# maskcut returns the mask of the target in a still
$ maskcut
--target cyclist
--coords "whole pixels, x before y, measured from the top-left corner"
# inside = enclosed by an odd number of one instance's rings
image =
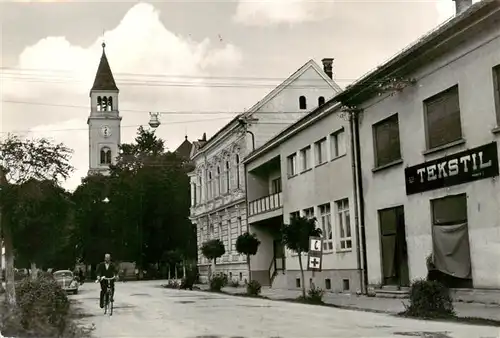
[[[117,268],[113,262],[111,262],[111,254],[105,254],[104,262],[100,263],[97,268],[97,281],[95,282],[100,282],[101,287],[100,296],[100,307],[104,309],[104,297],[106,290],[108,281],[109,282],[112,290],[112,296],[110,301],[114,300],[115,284],[115,280],[108,280],[103,278],[110,278],[117,277],[117,272],[118,272]]]

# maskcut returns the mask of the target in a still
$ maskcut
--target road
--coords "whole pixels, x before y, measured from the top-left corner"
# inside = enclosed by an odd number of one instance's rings
[[[87,283],[82,286],[78,295],[69,297],[75,300],[76,306],[87,315],[80,319],[83,325],[95,324],[94,337],[106,338],[110,337],[203,338],[237,338],[278,337],[282,338],[363,337],[377,338],[394,337],[453,338],[488,338],[499,337],[499,327],[474,326],[455,323],[431,322],[399,318],[389,315],[267,300],[255,299],[208,293],[200,291],[184,291],[161,288],[162,281],[117,283],[115,298],[115,311],[113,317],[105,316],[98,306],[98,295],[99,289],[97,284]]]

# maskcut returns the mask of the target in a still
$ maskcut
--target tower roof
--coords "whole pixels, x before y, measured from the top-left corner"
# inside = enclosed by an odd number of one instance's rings
[[[105,51],[105,43],[102,44],[103,49],[102,54],[98,68],[96,74],[93,86],[92,85],[91,91],[98,91],[103,90],[107,91],[109,90],[114,91],[118,91],[107,57]]]
[[[191,142],[189,140],[188,142],[187,136],[185,136],[185,140],[183,142],[175,151],[176,154],[184,158],[189,159],[191,151],[192,146],[193,146]]]

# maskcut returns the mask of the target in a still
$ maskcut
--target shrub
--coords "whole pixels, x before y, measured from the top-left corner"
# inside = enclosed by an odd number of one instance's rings
[[[60,337],[61,335],[68,336],[70,331],[75,331],[76,327],[72,326],[69,315],[70,303],[65,291],[60,288],[54,279],[47,277],[41,277],[35,280],[27,279],[22,280],[16,287],[17,307],[6,312],[6,316],[3,323],[2,334],[9,336],[38,337]]]
[[[453,306],[453,301],[448,288],[437,281],[421,280],[417,280],[412,283],[410,289],[409,306],[406,306],[405,314],[412,317],[429,318],[443,318],[455,316],[455,312]]]
[[[196,269],[191,269],[187,271],[186,272],[186,276],[182,279],[180,287],[182,289],[188,289],[192,290],[194,285],[198,280],[198,273]]]
[[[228,277],[226,274],[222,273],[215,273],[211,278],[209,283],[211,291],[220,292],[223,287],[227,286],[228,282]]]
[[[247,290],[247,294],[251,296],[256,296],[260,295],[262,286],[261,285],[258,281],[254,280],[252,280],[248,283],[247,284],[246,288]]]
[[[324,295],[324,290],[318,287],[315,287],[313,284],[308,291],[307,297],[307,301],[314,304],[321,304],[323,303],[322,299]]]
[[[231,285],[229,286],[236,288],[240,286],[240,284],[238,280],[236,279],[232,279],[229,284]]]

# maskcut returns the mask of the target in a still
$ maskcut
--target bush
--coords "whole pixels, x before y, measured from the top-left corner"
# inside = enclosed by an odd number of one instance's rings
[[[252,280],[247,284],[246,289],[247,287],[247,294],[251,296],[256,296],[260,295],[262,286],[261,285],[258,281],[254,280]]]
[[[230,282],[230,286],[236,288],[238,288],[240,285],[239,281],[236,279],[232,279]]]
[[[16,293],[17,307],[4,312],[5,316],[3,321],[2,334],[9,336],[38,337],[75,337],[78,335],[76,326],[72,324],[69,315],[70,303],[65,291],[61,289],[53,278],[47,277],[41,277],[35,280],[25,279],[16,286]]]
[[[228,277],[226,274],[222,273],[215,273],[210,280],[209,285],[210,285],[210,289],[211,291],[220,292],[223,287],[227,286],[228,282]]]
[[[318,287],[315,287],[313,284],[308,291],[307,297],[307,301],[314,304],[321,304],[323,303],[322,299],[324,295],[324,290]]]
[[[198,274],[197,269],[191,269],[187,271],[186,272],[186,276],[182,279],[180,288],[183,289],[188,289],[192,290],[194,285],[198,280],[199,275]]]
[[[451,317],[455,315],[452,298],[450,294],[449,289],[442,284],[436,281],[422,280],[417,280],[412,283],[410,289],[410,295],[409,299],[410,305],[406,307],[405,315],[423,318],[444,318]]]

